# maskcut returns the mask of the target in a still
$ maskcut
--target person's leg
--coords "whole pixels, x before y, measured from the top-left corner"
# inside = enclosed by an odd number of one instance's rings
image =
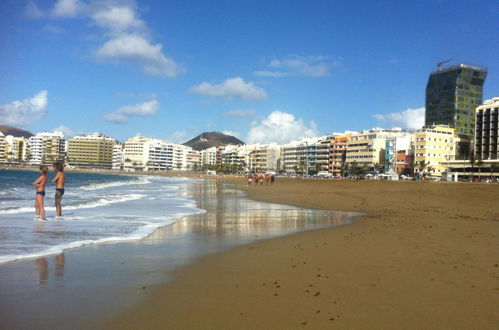
[[[45,216],[44,203],[44,196],[42,195],[38,195],[39,200],[40,216],[42,220],[46,220]]]
[[[62,205],[61,207],[62,194],[60,191],[56,191],[55,196],[55,201],[56,213],[58,217],[61,217],[62,215]]]

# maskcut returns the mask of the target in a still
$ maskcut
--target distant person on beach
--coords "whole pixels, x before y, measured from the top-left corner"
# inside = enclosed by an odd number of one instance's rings
[[[39,168],[39,172],[40,176],[33,184],[36,190],[35,205],[36,213],[36,217],[41,220],[46,220],[45,215],[44,203],[45,191],[45,187],[47,183],[47,179],[48,167],[42,164]]]
[[[56,213],[57,217],[62,217],[62,212],[61,201],[65,191],[64,187],[65,181],[64,167],[62,163],[58,162],[57,162],[53,164],[53,167],[56,173],[56,175],[52,181],[56,184],[55,201]]]
[[[274,184],[275,178],[275,176],[273,175],[271,175],[271,184]]]

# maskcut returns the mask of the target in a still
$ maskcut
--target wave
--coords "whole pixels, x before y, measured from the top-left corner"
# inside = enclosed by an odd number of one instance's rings
[[[80,189],[85,190],[97,190],[115,187],[130,185],[145,184],[147,184],[151,182],[150,180],[144,177],[141,177],[136,180],[108,182],[95,184],[91,184],[80,187]]]
[[[140,199],[146,196],[142,194],[129,194],[127,195],[120,195],[116,198],[103,198],[83,203],[77,205],[73,205],[65,206],[63,210],[74,210],[92,208],[113,204],[120,203],[128,201]],[[19,208],[14,208],[10,209],[0,210],[0,214],[15,214],[22,213],[35,212],[35,207],[21,207]],[[55,211],[55,207],[45,207],[45,211]]]
[[[30,259],[43,257],[60,254],[67,250],[93,244],[106,244],[137,240],[145,238],[151,235],[156,229],[175,223],[173,220],[164,220],[161,222],[145,222],[144,225],[128,235],[122,236],[117,236],[102,238],[94,240],[84,240],[71,242],[53,246],[41,251],[32,253],[15,255],[6,255],[0,256],[0,264],[25,259]]]

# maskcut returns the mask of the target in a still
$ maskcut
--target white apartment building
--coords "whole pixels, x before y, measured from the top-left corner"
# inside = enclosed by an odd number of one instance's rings
[[[250,153],[255,149],[256,145],[226,145],[221,153],[221,164],[226,165],[235,165],[241,168],[242,170],[247,171],[249,170],[250,158]]]
[[[481,105],[476,108],[475,118],[475,153],[477,159],[488,160],[495,160],[499,159],[499,97],[494,97],[494,98],[487,100]]]
[[[201,159],[201,164],[202,166],[209,165],[215,165],[217,164],[217,160],[218,148],[214,146],[204,150],[200,151]]]
[[[7,162],[7,144],[6,139],[3,133],[1,131],[0,134],[0,163]]]
[[[192,149],[191,147],[183,145],[177,144],[170,144],[173,151],[172,168],[170,169],[183,171],[190,170],[194,167],[194,163],[198,161],[198,156],[197,152]]]
[[[123,170],[124,160],[123,145],[120,143],[115,143],[113,147],[112,165],[112,169],[115,170]]]
[[[66,149],[66,141],[62,132],[58,131],[52,132],[42,132],[30,137],[28,141],[29,149],[29,163],[33,165],[42,165],[40,164],[50,165],[54,162],[58,161],[63,162],[65,161]]]
[[[123,166],[125,170],[132,171],[164,171],[168,169],[168,163],[171,164],[173,153],[171,148],[168,148],[168,144],[162,140],[149,138],[150,137],[135,136],[137,137],[130,138],[124,143],[123,154],[124,161]]]
[[[328,154],[327,159],[327,163],[329,163],[329,146],[330,138],[327,144],[327,148],[323,146],[328,139],[326,135],[325,137],[305,139],[298,141],[294,141],[281,147],[281,162],[282,170],[288,173],[298,173],[307,174],[313,171],[321,170],[317,160],[317,149],[318,145],[321,145],[321,150],[326,149]],[[321,159],[324,163],[325,159],[322,154]]]

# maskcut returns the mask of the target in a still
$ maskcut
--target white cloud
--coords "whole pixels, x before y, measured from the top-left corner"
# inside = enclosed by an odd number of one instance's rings
[[[133,105],[125,106],[114,111],[110,113],[104,114],[103,117],[106,121],[122,124],[127,122],[129,116],[138,116],[142,117],[147,116],[151,116],[155,115],[158,109],[160,104],[157,100],[153,100],[141,103]]]
[[[116,33],[117,32],[129,30],[140,29],[138,30],[145,28],[145,23],[137,17],[134,8],[129,7],[125,6],[117,7],[119,6],[109,6],[91,13],[91,17],[98,26]]]
[[[424,126],[425,120],[425,107],[413,109],[409,108],[403,111],[386,114],[378,114],[374,115],[375,119],[382,122],[388,122],[393,125],[400,126],[407,129],[418,129]]]
[[[71,138],[75,136],[83,133],[82,131],[74,130],[64,125],[61,125],[53,129],[53,131],[59,131],[63,133],[66,138]]]
[[[239,138],[240,136],[241,135],[237,132],[227,130],[223,130],[225,131],[222,131],[222,133],[227,135],[234,136],[234,137]]]
[[[248,134],[248,143],[272,143],[272,142],[284,144],[294,140],[305,138],[314,137],[319,135],[315,122],[311,121],[308,126],[304,122],[302,119],[296,119],[295,116],[289,113],[278,111],[274,111],[266,118],[260,121],[255,121],[252,125]]]
[[[138,64],[146,74],[170,77],[174,77],[183,71],[182,67],[162,53],[162,44],[152,44],[142,36],[131,34],[127,34],[107,41],[102,47],[97,50],[95,54],[100,59],[123,60]]]
[[[28,125],[42,118],[47,113],[48,97],[48,93],[46,90],[42,90],[31,98],[13,102],[5,105],[0,105],[0,121],[2,124],[19,126]]]
[[[241,110],[237,109],[235,110],[231,110],[223,113],[223,115],[227,117],[231,117],[244,118],[251,117],[255,116],[256,112],[255,110],[251,109],[245,110]]]
[[[26,15],[37,18],[46,16],[54,18],[87,18],[96,26],[102,29],[102,35],[105,42],[97,47],[93,54],[98,60],[107,60],[118,63],[129,63],[139,66],[145,74],[174,78],[185,71],[182,67],[171,58],[164,55],[163,45],[152,42],[146,22],[140,18],[136,2],[132,0],[57,0],[53,7],[45,13],[31,0],[25,7]],[[48,31],[53,33],[55,29],[48,27]]]
[[[238,99],[248,101],[259,101],[267,99],[267,92],[262,88],[257,86],[252,82],[246,82],[240,77],[226,79],[222,84],[215,85],[205,82],[201,83],[200,85],[194,86],[189,89],[189,92],[212,97],[220,97],[226,99]]]
[[[187,132],[185,131],[175,131],[169,136],[168,136],[166,140],[175,143],[183,143],[187,141],[188,139],[186,138],[187,134]]]
[[[52,10],[52,14],[57,17],[74,17],[78,15],[78,14],[82,12],[84,5],[84,3],[83,3],[78,0],[58,0],[55,4]]]
[[[282,59],[273,59],[268,66],[273,70],[265,70],[255,71],[254,74],[258,76],[274,77],[295,76],[300,76],[321,77],[328,76],[333,68],[343,68],[342,63],[338,60],[332,60],[324,56],[303,56],[291,55]]]
[[[41,10],[35,2],[31,1],[29,1],[26,6],[24,11],[26,16],[30,17],[31,18],[40,18],[45,17],[45,13]]]

